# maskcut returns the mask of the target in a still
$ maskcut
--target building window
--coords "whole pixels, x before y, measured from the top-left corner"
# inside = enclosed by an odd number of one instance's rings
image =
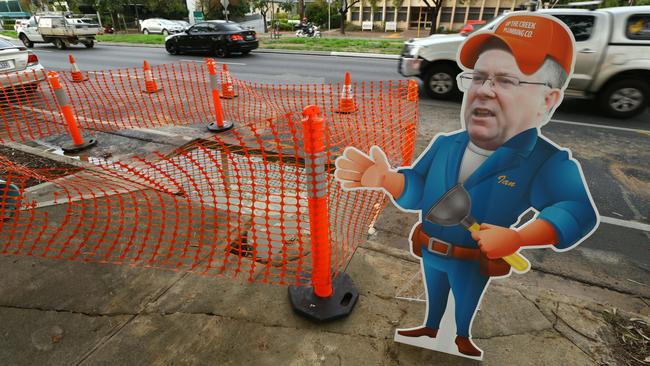
[[[496,8],[492,7],[485,7],[483,11],[483,15],[482,20],[484,20],[488,21],[494,18],[495,16],[495,12]]]
[[[511,8],[509,7],[502,7],[504,8],[499,8],[498,15],[501,15],[507,12],[510,12],[511,10]]]
[[[388,21],[394,21],[395,17],[395,8],[393,7],[386,7],[386,16],[385,20]]]
[[[449,22],[451,19],[452,9],[454,8],[450,7],[443,7],[442,10],[442,12],[440,16],[440,21],[441,23],[445,22]]]
[[[383,21],[382,16],[382,9],[381,7],[377,7],[373,15],[373,21]]]
[[[626,34],[627,38],[637,40],[650,40],[650,15],[634,15],[629,17],[626,25]]]
[[[584,41],[588,40],[592,32],[594,23],[595,21],[595,17],[590,15],[586,16],[582,15],[556,15],[556,17],[565,23],[569,27],[575,38],[576,42]]]
[[[351,15],[351,20],[354,21],[358,21],[359,19],[359,11],[358,9],[356,10],[352,10]]]
[[[479,20],[480,16],[480,12],[481,8],[479,7],[470,7],[469,12],[468,20]]]
[[[457,7],[454,16],[454,23],[464,23],[465,21],[465,17],[467,9],[463,7]]]
[[[407,7],[403,7],[399,9],[399,10],[397,18],[397,21],[407,21],[408,8]]]
[[[370,17],[371,12],[371,8],[369,7],[363,7],[363,11],[362,20],[365,21],[370,21],[371,15]]]

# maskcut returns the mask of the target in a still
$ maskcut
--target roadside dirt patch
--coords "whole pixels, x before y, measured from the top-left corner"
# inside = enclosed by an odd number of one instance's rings
[[[627,187],[627,189],[643,197],[650,197],[650,173],[641,169],[638,167],[616,162],[610,165],[610,170],[613,176]]]
[[[40,175],[49,180],[72,174],[81,170],[81,168],[38,156],[0,145],[0,156],[5,157],[12,162],[25,168],[36,171]],[[18,180],[26,179],[24,187],[25,188],[37,185],[46,181],[44,180],[19,175]],[[0,165],[0,179],[4,180],[9,173],[6,166]],[[12,172],[15,176],[16,172]]]
[[[640,366],[650,364],[650,325],[642,319],[636,318],[626,318],[614,311],[606,311],[603,316],[605,321],[609,324],[613,337],[613,356],[617,358],[621,365],[636,365]]]

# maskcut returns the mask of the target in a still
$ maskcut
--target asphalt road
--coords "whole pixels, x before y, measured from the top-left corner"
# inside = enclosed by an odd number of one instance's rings
[[[394,80],[403,78],[397,71],[397,62],[393,60],[350,57],[260,53],[254,51],[251,55],[245,56],[235,55],[219,61],[227,63],[232,74],[239,79],[263,83],[307,83],[342,82],[345,71],[350,71],[353,79],[358,81],[381,80]],[[98,45],[91,50],[81,46],[74,46],[64,51],[57,50],[52,44],[37,44],[34,50],[45,67],[52,69],[69,69],[68,55],[73,54],[80,68],[87,70],[98,70],[141,66],[144,58],[152,64],[159,64],[190,60],[201,62],[206,55],[189,55],[171,56],[161,47],[138,47]],[[570,121],[650,131],[650,107],[644,113],[634,118],[624,121],[602,117],[595,103],[589,100],[566,100],[556,113],[554,120]],[[432,102],[423,96],[422,103]]]
[[[543,128],[544,134],[560,145],[570,148],[581,164],[595,203],[602,217],[600,229],[571,256],[549,254],[533,254],[548,272],[561,273],[571,266],[568,275],[586,282],[593,281],[621,291],[642,295],[650,292],[650,227],[650,110],[635,118],[623,121],[602,117],[593,101],[579,100],[565,100],[551,122]],[[346,57],[259,53],[249,55],[230,57],[223,60],[236,78],[258,82],[289,83],[341,82],[345,71],[350,71],[354,80],[389,80],[403,78],[397,72],[397,62],[392,60]],[[44,66],[51,69],[69,69],[67,54],[73,54],[82,70],[97,70],[140,66],[145,58],[152,64],[170,63],[185,60],[202,61],[203,55],[189,56],[170,56],[162,48],[97,45],[95,50],[75,47],[65,51],[56,50],[53,46],[39,45],[34,49]],[[423,96],[421,100],[420,143],[426,143],[435,133],[459,128],[458,119],[460,108],[460,102],[445,102],[430,100]],[[410,224],[388,229],[401,238],[404,228],[409,229]],[[565,258],[573,258],[571,264],[564,263]],[[601,276],[589,277],[599,271]],[[642,286],[640,291],[634,286]]]

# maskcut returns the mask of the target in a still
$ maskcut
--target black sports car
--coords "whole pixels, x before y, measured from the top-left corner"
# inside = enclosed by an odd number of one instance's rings
[[[255,31],[245,29],[236,23],[228,21],[206,21],[194,25],[185,31],[178,34],[167,36],[165,44],[167,52],[171,54],[177,54],[195,52],[206,52],[214,55],[218,57],[226,57],[232,52],[238,52],[243,54],[247,54],[252,50],[258,48],[258,42]]]

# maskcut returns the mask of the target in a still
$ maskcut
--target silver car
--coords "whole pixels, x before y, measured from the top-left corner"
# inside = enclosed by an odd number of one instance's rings
[[[166,19],[158,18],[151,18],[143,21],[140,26],[143,34],[161,34],[166,35],[179,33],[183,31],[184,27],[177,23]]]
[[[15,45],[7,40],[0,39],[0,88],[5,89],[22,86],[29,91],[35,90],[39,83],[46,78],[45,72],[36,55],[22,46]]]

